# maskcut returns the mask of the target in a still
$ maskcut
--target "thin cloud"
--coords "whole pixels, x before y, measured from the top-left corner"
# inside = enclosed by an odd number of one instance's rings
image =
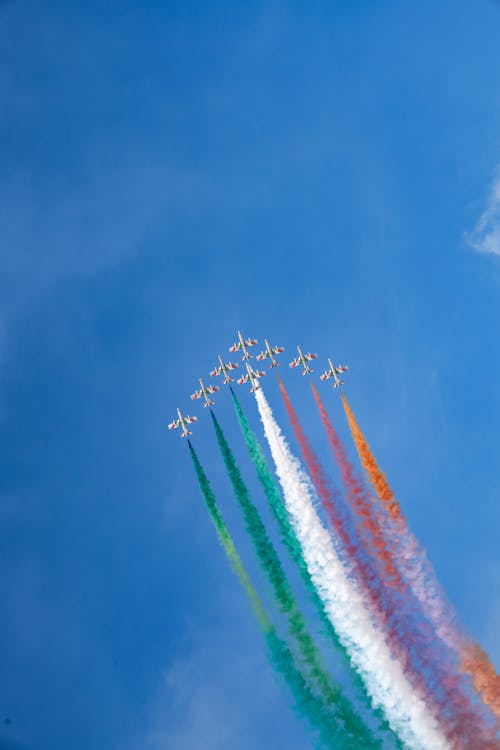
[[[472,232],[465,235],[465,239],[472,248],[478,252],[500,256],[500,167],[493,182],[488,200],[488,204],[485,210],[480,217]]]

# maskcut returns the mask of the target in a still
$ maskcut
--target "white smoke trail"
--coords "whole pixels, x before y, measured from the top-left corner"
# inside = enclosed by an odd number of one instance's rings
[[[329,535],[317,514],[313,504],[313,489],[297,458],[293,456],[261,389],[255,392],[259,411],[290,517],[300,542],[308,570],[342,643],[349,653],[352,664],[363,679],[375,707],[381,707],[391,727],[412,750],[447,750],[451,747],[423,702],[415,693],[403,673],[400,663],[392,657],[381,633],[375,627],[358,591],[348,579]]]

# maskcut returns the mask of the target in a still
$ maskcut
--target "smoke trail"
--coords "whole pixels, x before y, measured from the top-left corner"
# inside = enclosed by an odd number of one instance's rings
[[[238,578],[249,599],[255,616],[258,621],[266,640],[270,660],[277,673],[281,674],[293,694],[296,714],[307,720],[312,727],[318,731],[322,744],[332,750],[357,750],[360,746],[352,744],[351,740],[345,737],[334,717],[325,708],[325,704],[313,694],[301,673],[296,667],[292,653],[284,641],[279,638],[266,613],[262,603],[244,567],[228,529],[221,515],[207,477],[190,441],[187,441],[197,477],[209,514],[214,525],[220,542],[225,552],[232,569]]]
[[[374,705],[381,706],[391,726],[412,750],[436,750],[450,747],[421,700],[415,693],[405,678],[399,662],[393,659],[380,632],[376,630],[357,590],[348,579],[330,538],[315,511],[309,483],[298,461],[291,453],[261,389],[254,393],[284,495],[285,503],[302,548],[309,572],[342,643],[349,653],[353,667],[358,671],[365,683]]]
[[[220,542],[229,560],[231,567],[239,579],[250,601],[254,614],[265,634],[273,628],[264,610],[263,605],[246,572],[227,527],[222,517],[208,479],[196,453],[189,439],[188,444],[199,484],[203,494],[210,516],[213,522]]]
[[[346,558],[346,569],[354,574],[365,596],[373,599],[373,592],[380,593],[381,583],[377,569],[371,557],[366,554],[362,539],[355,528],[352,516],[347,509],[341,493],[329,482],[319,461],[304,433],[285,387],[281,379],[277,376],[280,390],[288,416],[305,462],[333,529],[341,543],[341,548]],[[358,509],[359,499],[363,499],[363,488],[354,481],[349,488],[355,498],[350,504]],[[364,526],[361,531],[365,531]]]
[[[311,387],[330,445],[334,452],[341,470],[342,478],[347,490],[347,498],[356,515],[360,520],[360,530],[365,545],[371,550],[382,566],[384,584],[394,587],[401,595],[406,591],[399,572],[395,566],[390,552],[381,533],[380,520],[374,511],[369,498],[366,494],[363,486],[354,473],[352,466],[348,460],[343,447],[331,423],[314,383],[311,380]],[[299,423],[282,382],[280,387],[289,416],[297,433],[301,432]]]
[[[403,578],[394,558],[393,546],[387,543],[382,526],[382,513],[374,514],[371,499],[366,495],[362,482],[358,480],[347,457],[343,446],[331,422],[315,385],[311,382],[312,391],[330,444],[339,464],[350,502],[357,513],[361,516],[363,529],[368,532],[364,538],[367,548],[382,562],[383,580],[394,588],[384,594],[370,586],[370,599],[382,614],[390,644],[398,658],[402,661],[414,687],[424,696],[441,722],[448,738],[459,747],[469,747],[472,741],[475,748],[491,746],[491,732],[484,717],[475,706],[471,706],[467,690],[449,660],[451,654],[445,652],[436,640],[428,622],[422,618],[423,612],[421,606],[413,598],[408,582]],[[287,409],[301,444],[306,441],[285,390],[281,384],[283,396],[287,403]],[[391,622],[391,611],[395,614]],[[398,598],[393,597],[397,590]]]
[[[248,491],[222,430],[213,412],[211,412],[218,444],[236,496],[244,515],[247,529],[262,567],[269,579],[282,612],[287,614],[291,636],[295,638],[305,663],[309,669],[327,704],[332,706],[338,716],[344,723],[347,730],[365,747],[377,747],[380,743],[375,743],[363,721],[355,712],[347,698],[343,695],[340,687],[334,683],[321,664],[320,656],[297,604],[276,551],[268,535],[256,507],[250,499]]]
[[[301,547],[293,526],[291,523],[279,489],[276,484],[259,441],[252,431],[244,414],[241,406],[232,388],[230,388],[236,413],[244,438],[259,479],[279,527],[282,540],[299,569],[302,579],[319,616],[325,632],[344,661],[349,665],[349,657],[345,649],[340,642],[312,580],[302,553]],[[357,672],[352,671],[356,686],[361,694],[365,707],[370,708],[369,698],[364,685]],[[381,729],[390,731],[390,727],[383,718],[379,710],[375,714],[381,723]],[[399,737],[393,738],[399,743]]]
[[[456,614],[447,599],[426,556],[425,552],[409,529],[401,508],[384,474],[379,467],[346,399],[342,393],[342,401],[354,442],[361,461],[381,503],[385,509],[390,520],[385,525],[386,532],[393,543],[398,565],[410,582],[413,592],[421,603],[427,617],[433,622],[440,637],[451,647],[458,651],[462,670],[471,675],[475,687],[485,704],[500,718],[500,678],[485,652],[467,637],[458,625]]]

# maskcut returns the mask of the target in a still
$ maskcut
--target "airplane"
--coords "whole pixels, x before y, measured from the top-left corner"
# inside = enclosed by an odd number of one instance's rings
[[[203,397],[204,399],[203,407],[207,407],[215,404],[215,402],[209,398],[209,394],[212,394],[220,390],[219,386],[205,386],[201,378],[199,378],[200,389],[195,391],[191,396],[191,399],[194,400],[199,399]]]
[[[180,437],[186,437],[193,433],[187,429],[186,424],[197,422],[197,417],[183,416],[177,407],[178,420],[177,418],[168,425],[168,429],[175,429],[181,426],[181,432]]]
[[[240,377],[237,381],[238,384],[242,384],[248,382],[251,384],[250,392],[253,392],[259,389],[260,387],[257,382],[259,378],[266,375],[265,371],[253,371],[249,364],[246,364],[247,374]]]
[[[240,350],[243,352],[242,361],[250,358],[253,356],[247,351],[247,347],[252,346],[258,343],[256,339],[244,339],[241,332],[237,330],[238,341],[233,344],[229,349],[230,352],[233,353]]]
[[[220,366],[216,366],[209,374],[213,377],[222,374],[224,375],[223,385],[233,381],[234,381],[234,378],[231,378],[228,371],[237,368],[239,364],[230,362],[225,364],[221,357],[222,356],[218,355]]]
[[[277,346],[273,347],[270,346],[267,339],[265,339],[265,350],[260,353],[256,358],[259,361],[261,361],[268,357],[269,357],[271,363],[270,368],[274,367],[279,366],[280,363],[276,361],[274,355],[280,354],[284,351],[284,347]]]
[[[299,346],[297,346],[298,356],[290,363],[290,367],[293,368],[301,365],[304,369],[301,374],[304,375],[312,373],[313,369],[309,367],[308,362],[312,360],[317,358],[317,354],[308,353],[304,354]]]
[[[344,365],[339,365],[335,367],[332,362],[330,358],[328,359],[329,369],[330,370],[326,370],[319,378],[323,381],[331,378],[335,379],[331,386],[335,388],[339,387],[345,383],[338,378],[338,374],[348,371],[348,367]]]

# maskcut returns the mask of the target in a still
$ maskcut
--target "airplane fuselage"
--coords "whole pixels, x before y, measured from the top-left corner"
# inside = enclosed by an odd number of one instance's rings
[[[265,340],[265,344],[268,355],[269,358],[271,363],[271,367],[277,366],[279,364],[274,357],[270,346],[266,338]]]
[[[329,367],[335,382],[335,386],[333,387],[340,387],[343,383],[339,378],[335,368],[330,358],[328,358]]]
[[[305,373],[309,373],[312,372],[311,368],[310,368],[306,359],[300,347],[298,345],[297,348],[299,355],[300,362],[304,369]]]
[[[221,371],[224,376],[224,378],[223,383],[226,384],[233,381],[233,377],[232,379],[229,374],[230,368],[227,367],[222,358],[221,355],[218,355]]]
[[[252,369],[251,367],[247,362],[246,367],[251,388],[251,392],[257,391],[260,387],[258,383],[258,375]]]
[[[227,369],[225,364],[222,359],[221,355],[218,355],[218,357],[220,364],[221,370],[223,374],[225,379],[229,378],[228,377],[228,369]]]
[[[253,371],[249,365],[247,363],[247,370],[251,387],[252,392],[258,389],[259,387],[257,379]]]
[[[240,347],[242,351],[243,355],[242,359],[248,359],[252,357],[252,356],[248,351],[242,334],[239,330],[238,333],[238,338],[240,343]]]
[[[187,429],[186,425],[187,423],[185,419],[183,417],[181,413],[179,408],[177,408],[178,417],[180,424],[182,432],[182,437],[186,437],[192,433]]]
[[[214,405],[214,401],[210,399],[209,394],[201,378],[199,378],[200,388],[203,396],[206,402],[202,405],[206,407],[213,405]]]

